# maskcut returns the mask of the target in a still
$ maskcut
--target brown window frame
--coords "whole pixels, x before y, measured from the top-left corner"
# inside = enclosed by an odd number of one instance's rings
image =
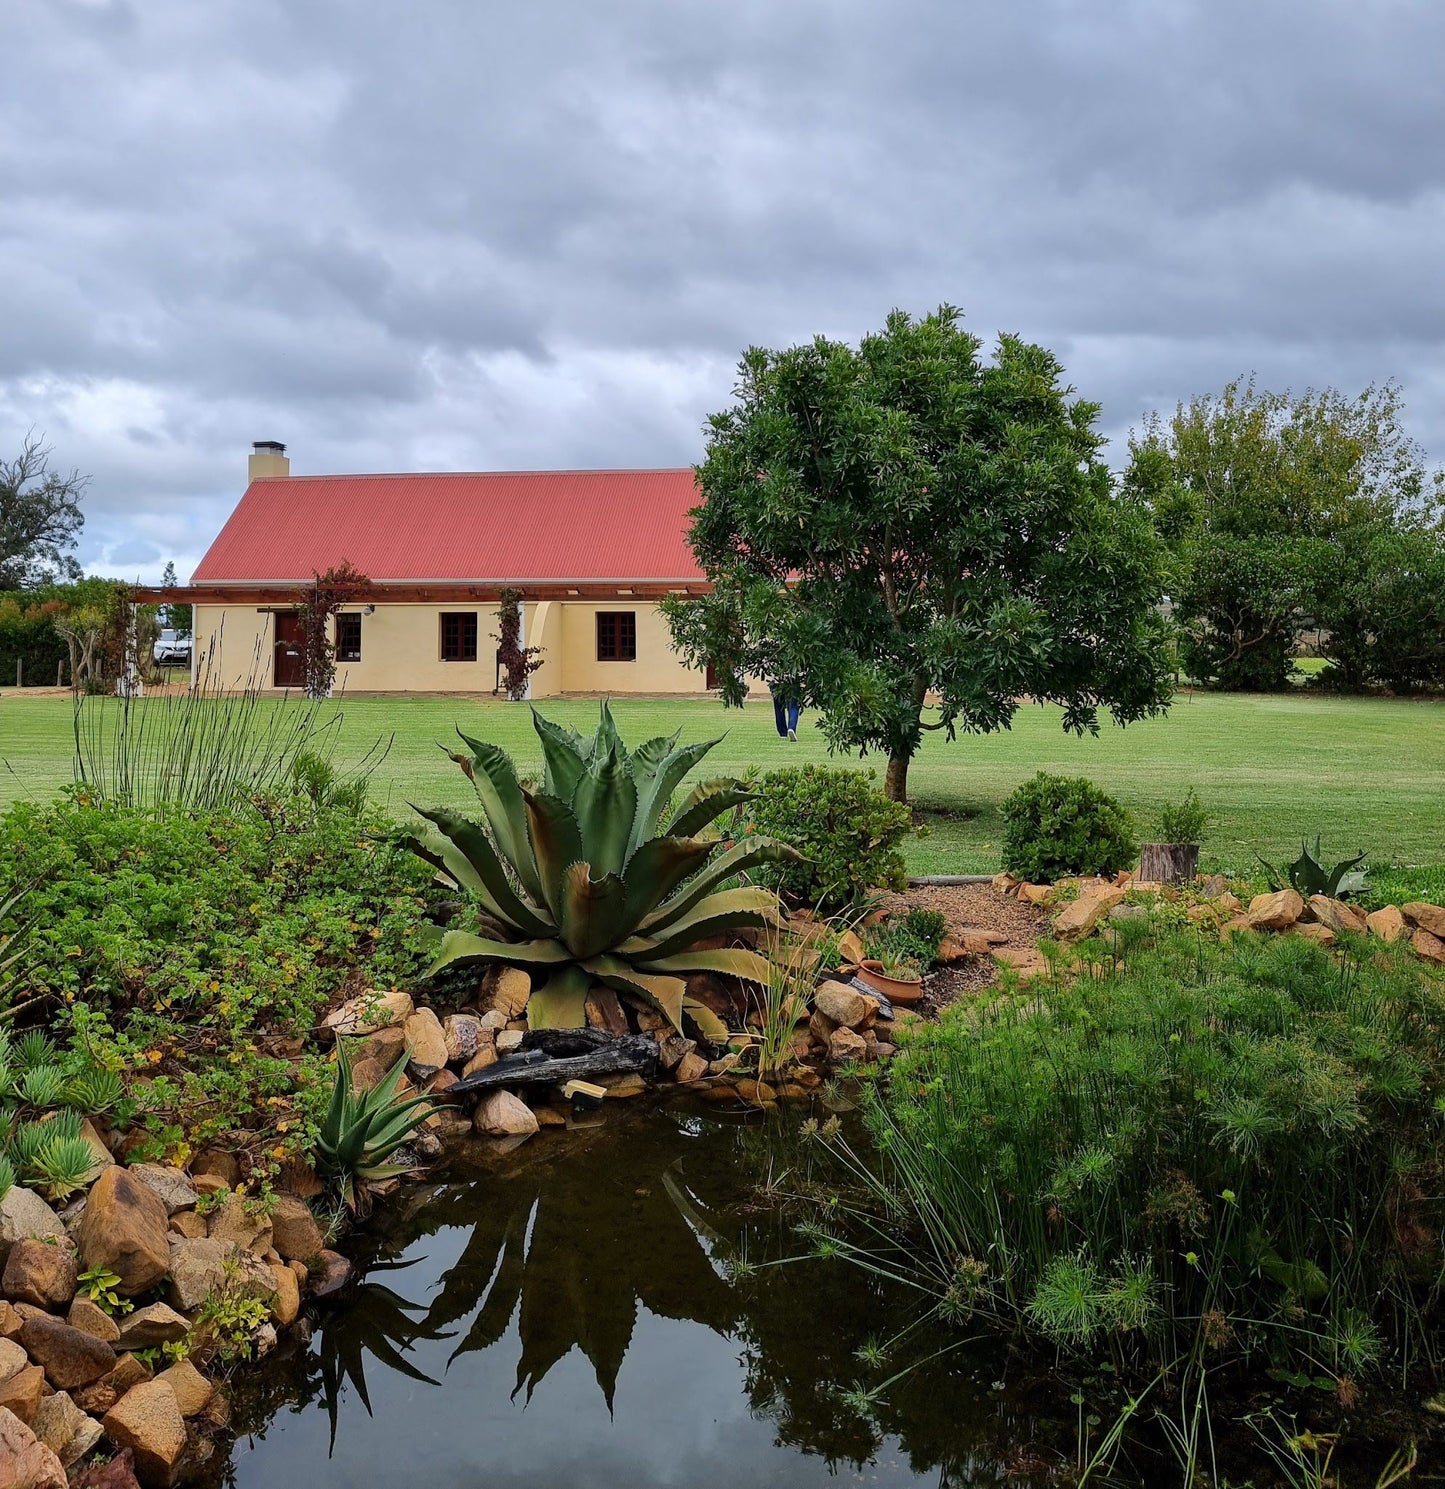
[[[599,662],[634,662],[637,656],[636,611],[597,611],[596,616],[596,657]]]
[[[439,612],[439,654],[441,662],[477,662],[478,655],[479,617],[476,611]],[[449,653],[449,639],[454,640],[454,645]],[[449,637],[449,621],[452,625],[453,636]]]
[[[359,663],[362,659],[362,615],[358,612],[341,612],[336,615],[336,661],[347,663]],[[355,647],[349,647],[343,639],[343,626],[349,631],[354,624],[355,632]]]

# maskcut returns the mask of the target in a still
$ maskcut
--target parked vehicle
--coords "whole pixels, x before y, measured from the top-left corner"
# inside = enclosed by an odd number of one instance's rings
[[[153,659],[157,665],[189,665],[192,654],[192,638],[190,633],[167,628],[162,629],[153,647]]]

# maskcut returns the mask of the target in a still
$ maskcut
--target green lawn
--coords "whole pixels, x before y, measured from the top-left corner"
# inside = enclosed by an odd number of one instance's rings
[[[1360,700],[1293,694],[1266,697],[1201,694],[1180,696],[1168,716],[1121,730],[1107,724],[1098,738],[1076,739],[1061,732],[1056,708],[1023,708],[1012,731],[990,737],[928,738],[911,774],[912,798],[928,831],[906,850],[914,872],[985,872],[997,867],[1001,800],[1034,770],[1086,774],[1123,800],[1147,837],[1160,803],[1192,784],[1215,817],[1205,839],[1204,862],[1211,867],[1248,869],[1256,849],[1272,857],[1297,846],[1301,834],[1323,832],[1326,852],[1369,851],[1376,862],[1412,865],[1445,863],[1445,705],[1431,702]],[[395,735],[389,755],[373,779],[374,795],[401,816],[408,801],[460,804],[470,799],[464,779],[434,746],[449,737],[454,723],[508,747],[524,770],[540,768],[527,708],[488,700],[421,696],[344,699],[341,757],[357,755],[383,735]],[[622,700],[613,705],[620,727],[631,742],[680,727],[688,739],[727,732],[705,765],[713,775],[829,758],[811,718],[806,716],[796,745],[777,739],[767,704],[731,712],[704,700]],[[71,779],[72,737],[70,700],[6,692],[0,699],[0,805],[22,794],[46,796]],[[544,704],[548,715],[586,728],[596,720],[596,702],[568,699]]]

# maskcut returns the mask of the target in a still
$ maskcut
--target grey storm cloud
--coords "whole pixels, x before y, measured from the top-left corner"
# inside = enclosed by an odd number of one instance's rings
[[[727,401],[741,348],[874,329],[890,308],[958,303],[981,336],[1014,330],[1055,347],[1080,391],[1102,403],[1114,458],[1142,414],[1251,371],[1269,386],[1400,380],[1414,431],[1434,459],[1445,457],[1445,298],[1437,263],[1445,231],[1444,9],[1431,0],[741,0],[539,0],[520,7],[472,0],[0,0],[5,77],[0,100],[0,446],[43,429],[60,463],[92,473],[83,558],[92,570],[155,577],[168,556],[188,573],[239,493],[250,439],[286,440],[298,471],[676,464],[699,458],[703,418]]]

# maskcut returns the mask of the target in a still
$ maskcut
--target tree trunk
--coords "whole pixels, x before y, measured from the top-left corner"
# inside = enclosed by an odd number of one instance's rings
[[[1195,844],[1146,844],[1141,845],[1141,863],[1138,879],[1143,882],[1175,885],[1191,882],[1197,869],[1199,847]]]
[[[884,792],[886,799],[907,804],[907,781],[910,758],[905,756],[891,756],[885,773]]]

